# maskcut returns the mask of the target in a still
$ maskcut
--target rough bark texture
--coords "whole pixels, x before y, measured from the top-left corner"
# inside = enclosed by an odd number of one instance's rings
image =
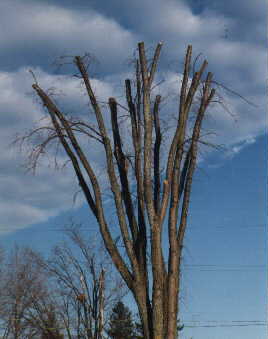
[[[190,75],[192,47],[188,46],[185,61],[182,85],[180,91],[180,100],[177,123],[172,141],[167,152],[168,156],[165,164],[161,159],[162,130],[159,116],[161,101],[160,94],[153,98],[152,87],[160,54],[162,43],[157,45],[151,64],[148,63],[144,43],[138,45],[138,57],[136,61],[136,78],[134,86],[128,78],[125,83],[127,110],[131,127],[131,138],[133,149],[131,157],[126,153],[120,130],[120,125],[118,116],[119,106],[115,98],[110,98],[108,105],[111,116],[112,138],[107,131],[102,110],[92,88],[89,74],[81,57],[75,57],[74,62],[82,79],[97,121],[98,130],[84,123],[83,128],[89,127],[91,135],[103,145],[109,181],[116,209],[119,227],[128,258],[125,260],[110,232],[109,226],[106,220],[100,184],[92,168],[90,156],[87,156],[78,141],[74,126],[58,108],[50,97],[36,84],[32,85],[49,113],[56,134],[72,164],[89,206],[97,221],[106,247],[116,267],[134,296],[139,310],[145,339],[177,339],[178,301],[180,286],[180,267],[184,236],[186,228],[193,175],[195,170],[201,127],[205,112],[215,92],[211,87],[212,74],[208,73],[205,81],[201,80],[207,65],[206,60],[190,80]],[[192,103],[200,91],[199,106],[190,138],[186,135]],[[168,262],[166,266],[162,245],[163,222],[167,220],[168,237],[169,241]],[[149,290],[149,277],[150,269],[152,274],[152,291]],[[165,168],[165,178],[161,180],[161,168]],[[134,201],[134,192],[137,197],[137,205]]]

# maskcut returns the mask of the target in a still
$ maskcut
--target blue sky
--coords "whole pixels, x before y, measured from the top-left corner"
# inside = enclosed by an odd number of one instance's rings
[[[208,137],[210,142],[224,146],[220,151],[203,150],[194,181],[188,232],[186,236],[184,258],[181,317],[186,325],[215,325],[211,327],[185,328],[182,339],[209,339],[266,339],[267,333],[265,326],[243,326],[221,327],[225,325],[251,325],[250,321],[266,321],[267,254],[266,233],[267,182],[266,103],[265,84],[267,77],[266,36],[266,5],[264,1],[237,0],[233,3],[216,0],[198,1],[150,0],[130,2],[115,0],[107,2],[94,0],[61,1],[51,0],[2,0],[0,4],[1,27],[0,86],[0,137],[2,145],[0,160],[0,184],[2,193],[0,199],[0,228],[1,244],[9,248],[15,243],[32,246],[46,253],[58,241],[64,238],[60,230],[68,221],[71,216],[94,229],[95,223],[84,203],[81,195],[74,205],[73,196],[77,189],[75,177],[70,168],[56,172],[43,161],[35,176],[25,173],[22,165],[27,153],[27,149],[22,153],[9,145],[17,133],[23,133],[45,115],[31,93],[32,78],[27,69],[33,69],[41,85],[46,89],[53,86],[62,89],[65,96],[59,96],[64,108],[71,110],[83,108],[86,102],[77,83],[70,75],[72,71],[68,65],[59,72],[52,64],[58,56],[82,54],[89,51],[99,61],[93,65],[94,85],[99,98],[105,100],[110,96],[120,96],[120,82],[131,70],[128,63],[138,42],[143,40],[150,48],[159,41],[164,41],[160,77],[166,80],[163,90],[175,97],[186,46],[192,43],[195,55],[201,54],[209,61],[209,68],[214,74],[217,81],[231,88],[256,105],[250,105],[237,96],[221,89],[220,93],[228,107],[229,113],[215,104],[208,113],[205,128],[216,133]],[[100,154],[94,149],[94,158],[100,161]]]

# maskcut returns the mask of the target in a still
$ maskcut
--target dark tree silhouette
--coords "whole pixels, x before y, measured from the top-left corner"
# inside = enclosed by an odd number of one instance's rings
[[[135,324],[133,323],[131,311],[125,306],[123,302],[119,301],[114,307],[110,316],[109,327],[107,331],[108,335],[113,339],[134,339],[135,337]]]

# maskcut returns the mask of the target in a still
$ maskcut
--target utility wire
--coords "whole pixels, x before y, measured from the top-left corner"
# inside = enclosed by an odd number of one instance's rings
[[[184,325],[185,328],[211,328],[228,327],[240,327],[257,326],[267,326],[267,324],[261,324],[255,323],[257,324],[253,324],[249,323],[251,324],[228,324],[210,325]]]

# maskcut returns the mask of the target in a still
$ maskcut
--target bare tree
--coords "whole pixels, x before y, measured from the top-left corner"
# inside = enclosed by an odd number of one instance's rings
[[[50,259],[38,262],[48,273],[54,282],[50,286],[54,286],[53,303],[58,316],[68,338],[102,339],[104,328],[104,314],[108,312],[118,299],[122,298],[127,291],[122,280],[112,268],[110,260],[106,255],[103,247],[96,248],[97,241],[92,245],[92,239],[84,238],[78,228],[73,227],[68,229],[68,234],[72,241],[72,245],[77,245],[74,247],[64,243],[56,246]],[[36,307],[42,310],[42,307]],[[49,314],[52,312],[43,312]]]
[[[34,305],[39,300],[44,298],[47,292],[46,285],[46,278],[43,271],[33,258],[31,248],[20,248],[16,246],[5,263],[3,269],[1,283],[1,306],[2,304],[0,315],[1,323],[5,329],[3,338],[33,338],[39,333],[38,328],[32,320],[32,315],[34,312]]]
[[[65,335],[61,333],[63,328],[60,322],[59,311],[57,307],[57,303],[55,304],[51,297],[51,291],[48,291],[48,293],[38,298],[34,298],[32,306],[28,313],[25,317],[27,320],[29,330],[32,329],[32,337],[28,334],[27,338],[35,338],[39,337],[41,339],[63,339]]]
[[[72,240],[71,245],[64,244],[58,245],[50,259],[45,259],[37,252],[29,248],[20,248],[16,246],[2,266],[1,285],[1,293],[0,298],[1,304],[0,317],[1,327],[5,329],[3,338],[30,339],[36,338],[45,339],[61,339],[65,336],[69,339],[77,338],[102,339],[105,325],[108,320],[105,316],[117,301],[125,295],[127,290],[124,283],[112,265],[111,261],[102,245],[96,247],[97,241],[93,242],[83,237],[78,228],[68,228],[68,234]]]
[[[185,61],[176,128],[170,145],[166,146],[165,153],[167,157],[161,155],[162,134],[159,112],[162,99],[161,95],[153,96],[154,81],[162,44],[158,44],[151,62],[147,58],[144,43],[140,42],[138,46],[135,81],[125,80],[126,108],[114,98],[110,98],[108,104],[111,119],[112,135],[109,134],[102,107],[94,93],[86,63],[82,57],[76,55],[74,62],[84,85],[96,119],[97,127],[86,120],[74,120],[60,110],[51,96],[36,83],[32,85],[50,116],[50,125],[44,128],[48,133],[43,141],[35,145],[31,158],[35,166],[39,157],[45,152],[46,148],[53,140],[57,140],[63,147],[71,163],[90,209],[97,221],[102,238],[114,264],[135,298],[142,323],[145,339],[177,338],[178,299],[180,286],[180,266],[194,171],[196,166],[201,127],[205,112],[216,91],[211,88],[212,72],[203,77],[208,61],[204,61],[199,70],[190,77],[192,47],[188,46]],[[115,206],[119,228],[127,256],[124,259],[122,250],[114,238],[107,220],[107,216],[103,203],[103,187],[94,170],[93,160],[79,139],[82,133],[84,137],[101,143],[106,161],[106,171]],[[131,141],[133,153],[130,157],[126,151],[119,120],[119,111],[122,107],[126,111],[131,127]],[[163,224],[166,220],[169,245],[167,264],[162,245]],[[193,111],[193,103],[198,106],[193,117],[188,114]],[[24,138],[31,138],[39,130],[34,130]],[[165,169],[165,174],[161,176],[161,168]],[[152,276],[152,289],[149,282]],[[135,195],[138,201],[135,205]]]

